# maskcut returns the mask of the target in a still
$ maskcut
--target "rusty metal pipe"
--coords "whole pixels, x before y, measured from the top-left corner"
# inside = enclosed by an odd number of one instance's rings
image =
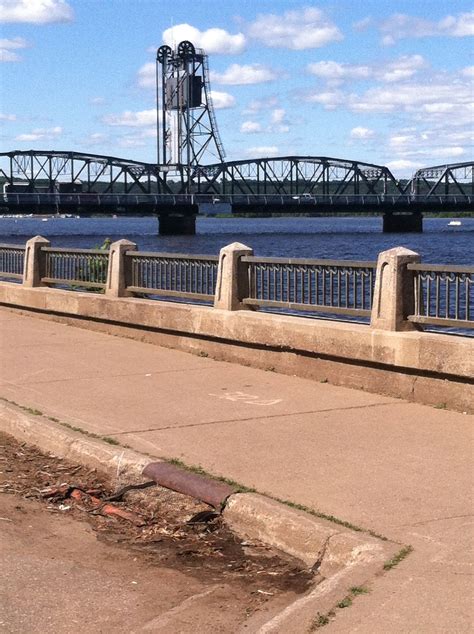
[[[174,465],[164,462],[155,462],[147,465],[142,472],[144,476],[153,480],[161,486],[189,496],[200,500],[217,509],[221,510],[229,496],[237,491],[235,488],[225,483],[214,480],[208,477],[196,474]]]

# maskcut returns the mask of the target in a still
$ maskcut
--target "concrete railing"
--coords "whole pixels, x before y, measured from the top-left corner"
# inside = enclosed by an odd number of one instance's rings
[[[251,248],[237,242],[223,248],[218,256],[197,256],[138,252],[135,243],[123,240],[112,243],[109,250],[53,249],[46,238],[37,236],[27,242],[24,253],[23,269],[23,275],[12,270],[13,254],[8,254],[9,245],[4,245],[7,273],[27,287],[59,285],[80,289],[101,289],[107,297],[157,296],[176,297],[213,302],[214,308],[226,311],[247,310],[261,307],[310,311],[370,318],[370,327],[375,330],[400,331],[421,329],[420,323],[463,328],[474,328],[474,267],[420,265],[420,255],[401,246],[379,253],[377,262],[266,258],[255,258]],[[429,281],[435,284],[436,293],[431,292],[431,286],[422,287],[426,272],[430,272]]]
[[[465,321],[466,310],[458,312],[455,328],[472,327],[473,286],[470,282],[474,272],[457,271],[456,276],[433,266],[422,267],[419,255],[400,247],[379,254],[377,264],[306,260],[254,258],[252,250],[241,244],[232,244],[221,250],[220,256],[187,256],[140,253],[133,243],[120,240],[101,252],[52,248],[44,238],[38,237],[28,241],[25,249],[23,275],[19,271],[21,248],[2,245],[5,273],[19,276],[0,283],[0,305],[77,326],[229,361],[326,382],[469,412],[473,410],[474,338],[422,331],[417,321],[426,317],[428,294],[426,284],[431,283],[430,298],[438,283],[431,278],[439,273],[446,278],[445,287],[440,280],[437,304],[433,304],[438,324],[448,325],[443,308],[442,294],[449,284],[449,307],[454,297],[465,305],[470,322]],[[373,283],[366,310],[370,323],[358,323],[327,318],[331,311],[350,315],[355,302],[360,302],[362,279],[366,294]],[[254,309],[274,306],[274,302],[313,310],[315,301],[327,303],[319,308],[325,319],[307,319],[304,315]],[[337,302],[348,306],[326,306],[335,299],[321,293],[324,275],[326,285],[333,283],[333,291],[338,293]],[[155,297],[181,297],[183,301],[155,301]]]

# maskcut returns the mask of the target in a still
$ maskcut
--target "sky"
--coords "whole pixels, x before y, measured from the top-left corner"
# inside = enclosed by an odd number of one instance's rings
[[[34,149],[84,152],[152,162],[156,160],[155,50],[164,42],[173,46],[186,38],[209,54],[210,77],[219,130],[229,160],[274,156],[327,156],[387,165],[397,177],[407,177],[420,167],[472,160],[473,49],[474,15],[472,2],[461,0],[323,0],[316,2],[275,0],[0,0],[0,121],[1,151]]]

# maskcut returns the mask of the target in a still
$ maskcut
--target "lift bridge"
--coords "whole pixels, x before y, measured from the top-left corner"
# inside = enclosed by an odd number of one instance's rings
[[[0,199],[0,214],[70,214],[159,215],[161,234],[195,233],[195,219],[200,209],[231,210],[236,213],[274,214],[278,213],[313,214],[360,213],[373,212],[383,214],[383,231],[422,231],[422,211],[463,212],[473,210],[473,161],[419,169],[410,180],[399,182],[387,167],[358,161],[320,156],[291,156],[232,161],[226,161],[213,106],[207,54],[185,40],[174,49],[161,45],[156,54],[157,98],[157,162],[148,163],[107,156],[67,151],[35,150],[5,152],[0,154],[0,180],[3,184],[3,194]]]

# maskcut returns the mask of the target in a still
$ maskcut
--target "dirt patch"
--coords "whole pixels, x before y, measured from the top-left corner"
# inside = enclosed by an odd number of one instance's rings
[[[19,442],[0,432],[0,492],[39,501],[48,512],[89,522],[99,540],[116,544],[145,559],[147,563],[182,571],[206,580],[220,582],[224,580],[236,582],[246,589],[251,598],[250,612],[271,597],[283,592],[301,593],[317,581],[313,574],[302,568],[299,562],[256,542],[242,541],[227,528],[220,515],[192,523],[187,523],[196,514],[211,510],[208,506],[193,499],[155,485],[145,489],[127,491],[120,500],[107,501],[122,486],[95,470],[75,464],[56,456],[46,454],[35,448]]]

